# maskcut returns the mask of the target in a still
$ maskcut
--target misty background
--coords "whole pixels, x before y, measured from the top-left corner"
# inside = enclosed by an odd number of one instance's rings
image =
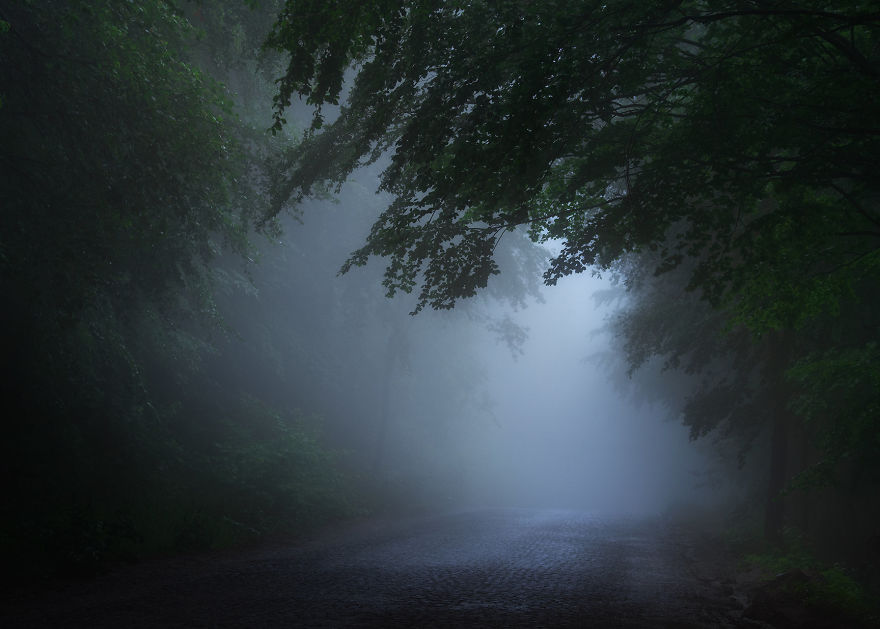
[[[381,260],[338,277],[339,266],[362,241],[386,198],[374,193],[379,183],[367,170],[354,179],[331,201],[310,203],[299,222],[286,224],[281,242],[269,245],[254,276],[253,314],[230,312],[233,320],[252,320],[280,302],[293,309],[288,318],[299,339],[294,351],[310,357],[309,368],[293,381],[309,381],[309,404],[326,418],[328,435],[352,469],[419,508],[439,509],[484,506],[508,506],[588,509],[602,512],[663,513],[672,508],[710,506],[729,498],[727,482],[720,480],[717,462],[688,438],[688,431],[668,407],[636,398],[606,323],[625,298],[622,287],[590,273],[569,277],[553,287],[539,286],[531,265],[542,266],[550,253],[515,233],[503,245],[508,263],[490,283],[488,292],[450,311],[424,311],[412,317],[413,298],[405,293],[389,300],[381,297]],[[293,385],[280,377],[271,397],[282,400]],[[300,361],[275,347],[276,360],[286,365]]]
[[[453,239],[419,258],[421,225],[405,221],[376,240],[385,256],[354,257],[395,197],[379,190],[390,155],[358,143],[380,108],[364,96],[341,129],[332,126],[342,110],[328,91],[319,134],[311,103],[279,97],[280,78],[309,64],[287,65],[299,39],[266,45],[286,2],[45,0],[0,5],[0,316],[5,427],[0,444],[5,499],[0,519],[0,557],[22,577],[88,576],[137,559],[240,546],[312,534],[331,524],[361,519],[498,507],[565,509],[709,522],[715,533],[773,550],[768,566],[812,566],[846,561],[863,580],[878,579],[877,303],[877,226],[872,133],[857,141],[862,116],[875,110],[850,95],[874,92],[877,75],[838,50],[839,37],[779,37],[800,24],[786,12],[751,22],[768,45],[736,47],[753,32],[719,19],[717,30],[673,16],[650,60],[676,58],[690,118],[659,98],[662,124],[647,146],[647,195],[625,197],[614,157],[586,154],[594,139],[616,156],[621,131],[657,93],[638,46],[619,51],[613,36],[535,56],[479,13],[439,6],[436,17],[516,51],[503,69],[517,80],[481,75],[515,115],[502,116],[477,88],[452,113],[465,157],[497,160],[492,187],[449,165],[456,146],[426,110],[422,139],[440,155],[409,155],[414,172],[455,174],[446,195],[484,194],[511,204],[490,217],[502,240],[451,261],[439,277],[409,276],[404,265],[454,250]],[[749,69],[779,63],[780,86],[764,71],[688,92],[702,48],[670,39],[706,37],[711,54],[736,48]],[[582,13],[580,4],[528,3],[534,19],[522,23],[511,3],[491,19],[520,21],[536,50],[571,35],[564,10]],[[622,107],[614,79],[596,71],[597,102],[577,84],[592,45],[626,57],[633,106]],[[459,288],[474,279],[456,271],[483,269],[487,250],[501,272],[452,309],[419,309],[422,287]],[[877,51],[876,18],[854,5],[837,17],[823,7],[809,20],[845,26],[861,49]],[[580,269],[577,252],[555,286],[544,286],[544,273],[565,244],[550,232],[585,239],[584,255],[604,261],[604,270]],[[639,4],[598,4],[603,37],[633,23],[653,33],[654,18]],[[572,150],[583,189],[563,191],[565,156],[532,163],[529,135],[537,119],[547,153]],[[592,207],[557,222],[578,197],[609,200],[607,220],[590,225]],[[441,89],[416,72],[411,106],[435,102],[417,90]],[[365,60],[339,72],[343,105]],[[560,88],[532,113],[532,91],[548,86],[546,71]],[[412,284],[390,296],[387,265]],[[740,57],[723,53],[726,76],[738,75]],[[331,37],[347,37],[336,14],[325,20]],[[728,124],[704,130],[721,104]],[[726,176],[717,193],[695,177]],[[462,60],[447,66],[455,79],[471,72]],[[528,233],[529,210],[550,211]],[[626,205],[659,198],[657,213]],[[577,127],[586,135],[577,147],[564,130]],[[586,182],[591,167],[617,175]],[[493,69],[476,38],[471,54]],[[315,2],[316,20],[337,6]],[[455,216],[436,233],[473,219]],[[539,179],[521,182],[503,178],[515,172]],[[788,110],[802,105],[803,126]],[[816,141],[816,124],[833,140]],[[346,158],[363,165],[348,175]]]

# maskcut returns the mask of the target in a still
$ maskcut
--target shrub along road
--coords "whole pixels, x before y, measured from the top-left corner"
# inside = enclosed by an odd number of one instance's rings
[[[0,613],[0,626],[7,627],[458,627],[467,626],[542,627],[712,627],[767,626],[744,619],[732,584],[712,575],[725,573],[718,554],[682,527],[656,520],[604,517],[573,511],[490,510],[386,521],[371,520],[328,532],[306,543],[270,545],[262,548],[146,562],[120,569],[91,581],[65,584],[40,592],[8,596]]]

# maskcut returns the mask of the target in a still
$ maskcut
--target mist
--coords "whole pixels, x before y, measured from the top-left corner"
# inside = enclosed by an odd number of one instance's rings
[[[689,440],[685,427],[668,420],[666,410],[640,405],[614,389],[608,375],[590,356],[610,351],[608,334],[603,333],[603,321],[610,309],[597,306],[594,291],[608,290],[608,283],[582,275],[542,291],[543,301],[518,314],[518,320],[530,331],[521,357],[514,362],[499,347],[480,347],[489,367],[487,389],[495,404],[496,425],[476,438],[485,457],[472,459],[473,483],[480,501],[543,507],[576,508],[607,512],[657,513],[706,498],[696,487],[709,464]]]
[[[4,502],[0,520],[0,559],[27,593],[15,613],[0,608],[2,626],[739,626],[744,618],[768,625],[854,626],[880,618],[868,594],[880,590],[880,413],[879,188],[876,176],[877,65],[879,17],[856,2],[792,10],[777,6],[720,11],[709,3],[421,2],[38,0],[0,6],[0,265]],[[95,578],[95,585],[41,606],[44,584]],[[151,576],[130,567],[148,558],[162,565]],[[228,564],[214,553],[242,552]]]
[[[370,170],[359,172],[332,201],[310,203],[298,221],[286,225],[282,243],[268,243],[254,280],[255,300],[231,320],[252,320],[277,303],[287,304],[296,314],[289,324],[297,338],[296,355],[276,355],[273,360],[294,365],[307,355],[314,366],[295,377],[298,396],[291,396],[290,381],[282,379],[268,396],[285,404],[304,404],[321,416],[326,440],[338,451],[345,468],[381,502],[396,510],[417,512],[486,507],[577,509],[605,513],[660,514],[676,509],[716,506],[728,497],[717,481],[717,461],[688,438],[688,431],[666,406],[637,399],[615,382],[622,362],[607,323],[622,302],[597,297],[619,289],[608,279],[589,272],[563,279],[555,287],[542,286],[534,268],[543,268],[552,249],[530,243],[523,234],[510,234],[499,255],[506,263],[484,293],[448,311],[423,311],[413,316],[414,295],[399,292],[392,300],[381,296],[382,259],[338,277],[337,269],[363,238],[388,197],[373,193],[379,183]]]

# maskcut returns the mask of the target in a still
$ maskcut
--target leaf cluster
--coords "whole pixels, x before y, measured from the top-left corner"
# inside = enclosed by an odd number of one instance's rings
[[[313,136],[289,160],[275,195],[275,206],[308,195],[319,180],[342,181],[357,165],[389,155],[381,186],[396,197],[344,271],[374,255],[388,258],[385,286],[390,292],[420,288],[418,306],[448,307],[486,284],[497,270],[492,263],[493,246],[507,230],[528,224],[535,239],[562,238],[565,245],[544,276],[548,283],[596,264],[607,267],[624,252],[658,249],[663,270],[690,256],[702,260],[692,278],[715,303],[739,297],[743,320],[759,330],[796,320],[803,299],[809,300],[808,314],[831,307],[847,290],[847,272],[877,252],[876,178],[877,132],[869,121],[877,117],[876,47],[880,16],[854,1],[827,9],[824,4],[668,2],[558,2],[401,2],[372,10],[362,4],[290,2],[280,17],[271,44],[292,54],[277,106],[276,123],[295,92],[318,106],[341,96],[344,72],[357,61],[351,87],[337,120]],[[804,285],[786,294],[767,294],[789,281],[796,266]],[[759,314],[768,299],[779,301],[769,318]],[[747,286],[756,273],[768,278],[766,287]]]
[[[165,0],[134,2],[5,2],[0,9],[0,95],[0,285],[5,301],[0,316],[3,375],[0,385],[8,417],[0,450],[4,463],[6,505],[0,517],[0,549],[5,563],[30,574],[95,571],[110,561],[264,531],[282,521],[295,528],[335,500],[335,463],[306,422],[240,402],[240,389],[229,386],[228,397],[203,398],[220,387],[210,365],[226,347],[215,290],[240,274],[262,206],[262,158],[271,149],[238,116],[229,91],[195,61],[203,51],[188,15]],[[208,15],[233,22],[231,1]],[[295,514],[280,503],[293,504],[312,492]],[[249,35],[256,50],[264,35]],[[259,481],[263,494],[247,495]],[[313,464],[313,479],[300,469]]]

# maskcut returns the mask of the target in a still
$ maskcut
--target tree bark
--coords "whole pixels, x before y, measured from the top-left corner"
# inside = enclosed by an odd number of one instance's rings
[[[792,340],[790,332],[783,330],[778,332],[769,344],[770,355],[767,364],[767,380],[774,383],[773,404],[773,423],[771,437],[767,495],[765,509],[764,532],[765,538],[772,543],[780,543],[785,522],[786,511],[783,493],[787,482],[792,419],[788,406],[790,399],[790,388],[784,376],[790,361]]]

